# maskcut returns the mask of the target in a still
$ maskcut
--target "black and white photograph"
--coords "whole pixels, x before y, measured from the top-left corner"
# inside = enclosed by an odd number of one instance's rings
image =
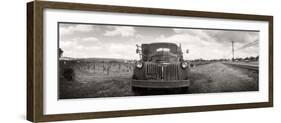
[[[236,92],[255,91],[259,91],[259,30],[239,30],[185,27],[161,27],[141,25],[121,25],[107,24],[58,22],[58,73],[59,99],[95,98],[104,97],[143,96],[154,95],[189,94]]]
[[[216,10],[208,9],[200,2],[198,9],[187,7],[181,8],[177,6],[172,7],[162,6],[143,6],[125,5],[103,4],[99,2],[79,2],[75,1],[67,2],[45,1],[36,0],[27,3],[26,30],[26,105],[26,120],[33,122],[44,122],[123,117],[184,113],[188,113],[191,117],[191,112],[219,111],[228,110],[273,107],[274,83],[273,59],[274,55],[273,33],[275,29],[273,16],[266,13],[260,13],[246,4],[247,8],[255,11],[257,13],[251,13],[247,10],[235,11],[229,6],[223,6],[232,11]],[[196,113],[197,117],[203,118],[201,113]],[[224,5],[221,1],[213,5]],[[239,117],[248,118],[247,114]],[[209,6],[214,3],[204,3]],[[14,73],[14,69],[9,69],[12,73]],[[209,117],[220,116],[215,114]]]

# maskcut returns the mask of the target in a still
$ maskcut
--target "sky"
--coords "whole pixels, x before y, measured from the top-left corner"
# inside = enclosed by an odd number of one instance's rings
[[[89,24],[63,23],[59,23],[59,46],[63,51],[63,57],[82,58],[107,58],[130,59],[130,60],[139,59],[139,55],[136,52],[136,44],[140,45],[143,43],[166,42],[173,42],[177,44],[181,44],[184,54],[184,58],[187,60],[201,59],[211,59],[232,58],[232,40],[234,43],[235,57],[241,57],[258,56],[259,48],[259,31],[224,30],[210,29],[198,29],[184,28],[162,27],[135,26],[113,25]],[[188,48],[189,53],[184,53]]]

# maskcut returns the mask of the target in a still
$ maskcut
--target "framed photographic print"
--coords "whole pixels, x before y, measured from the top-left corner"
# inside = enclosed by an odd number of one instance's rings
[[[222,110],[265,107],[273,107],[273,16],[209,12],[148,8],[102,5],[75,3],[52,2],[42,1],[34,1],[27,4],[27,120],[35,122],[42,122],[114,117],[147,115]]]

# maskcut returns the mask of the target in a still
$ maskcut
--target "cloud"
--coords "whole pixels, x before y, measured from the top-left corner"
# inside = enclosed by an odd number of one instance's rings
[[[60,34],[63,35],[68,35],[78,32],[83,32],[81,33],[85,32],[89,32],[93,30],[94,29],[92,25],[84,25],[80,24],[76,25],[64,24],[60,24],[61,28],[60,26]]]
[[[209,30],[191,29],[173,29],[175,33],[182,34],[188,34],[196,36],[203,40],[211,41],[215,41],[215,42],[228,45],[233,41],[236,43],[241,44],[249,43],[254,41],[258,40],[259,32],[240,31],[220,30]]]
[[[232,41],[234,42],[234,48],[237,49],[238,49],[244,46],[247,46],[247,44],[250,44],[254,42],[254,45],[249,46],[251,47],[244,48],[238,52],[236,53],[241,54],[245,54],[242,56],[253,55],[258,55],[258,45],[255,44],[258,44],[259,36],[259,32],[247,31],[243,31],[223,30],[209,30],[189,29],[174,29],[174,33],[175,32],[179,34],[188,34],[196,36],[203,40],[202,42],[204,43],[204,40],[210,43],[211,43],[212,47],[216,47],[214,45],[220,46],[224,48],[227,47],[227,48],[231,47]]]
[[[117,43],[111,43],[113,44],[109,44],[106,46],[107,48],[106,54],[108,54],[103,56],[105,56],[111,58],[109,57],[114,58],[119,58],[130,59],[134,59],[138,58],[138,56],[135,51],[136,50],[136,46],[134,45],[127,44]]]
[[[203,31],[205,30],[193,29],[173,29],[174,32],[178,34],[187,34],[198,37],[199,38],[203,40],[210,40],[213,38],[211,37],[205,32]]]
[[[134,27],[119,26],[115,26],[114,25],[113,30],[110,30],[106,31],[104,35],[107,36],[117,36],[119,35],[123,37],[127,37],[134,36],[135,32],[136,32],[134,28]]]
[[[258,37],[259,32],[254,32],[238,31],[231,31],[215,30],[207,30],[203,31],[206,32],[209,36],[214,38],[215,40],[216,41],[220,43],[229,43],[233,41],[236,43],[241,43],[239,44],[254,42],[252,41],[258,40],[259,37]]]
[[[235,47],[240,47],[257,40],[258,38],[258,32],[235,31],[215,30],[209,30],[187,29],[174,29],[172,30],[176,33],[173,35],[169,36],[165,36],[163,35],[157,38],[156,39],[157,42],[173,42],[178,44],[180,43],[182,47],[183,50],[187,49],[191,50],[189,54],[184,54],[185,58],[188,59],[195,59],[200,58],[209,59],[226,58],[230,58],[231,56],[231,41],[235,41]],[[253,56],[258,55],[258,45],[253,45],[253,46],[246,49],[241,50],[237,52],[236,53],[237,56],[245,57],[246,56]]]
[[[217,49],[221,50],[225,48],[220,45],[221,44],[214,43],[210,41],[207,39],[203,39],[199,36],[195,34],[185,33],[181,33],[177,34],[169,36],[163,36],[163,35],[155,39],[157,40],[154,41],[159,42],[172,42],[177,44],[179,45],[180,43],[183,51],[184,53],[187,49],[191,52],[188,54],[184,54],[184,58],[187,59],[195,59],[199,58],[210,59],[219,57],[223,57],[224,52],[217,52]],[[194,33],[196,33],[195,31]]]
[[[212,37],[209,37],[206,33],[201,30],[185,29],[175,29],[173,30],[177,33],[175,34],[167,37],[163,35],[162,35],[158,38],[156,38],[156,41],[159,42],[168,42],[181,43],[183,45],[189,46],[194,45],[202,47],[213,45],[211,43],[212,39],[213,41]]]
[[[115,26],[101,25],[88,25],[66,24],[62,24],[60,27],[61,32],[60,41],[60,47],[65,51],[63,56],[79,58],[86,57],[114,58],[137,59],[140,57],[135,53],[136,48],[136,44],[148,43],[157,42],[172,42],[182,46],[182,50],[184,51],[187,49],[191,50],[189,54],[184,53],[184,58],[188,60],[201,58],[208,59],[231,58],[231,41],[235,41],[235,49],[259,39],[259,32],[239,31],[216,30],[194,29],[178,29],[168,28],[146,27]],[[258,45],[254,45],[254,46],[235,52],[235,56],[253,56],[258,55],[259,52]]]
[[[83,45],[87,46],[96,45],[100,44],[100,43],[99,39],[98,39],[94,37],[88,37],[86,38],[82,38],[80,44]]]
[[[61,40],[59,46],[60,44],[60,49],[61,47],[64,52],[64,56],[79,57],[84,56],[82,57],[88,56],[90,52],[85,54],[85,52],[91,50],[99,50],[103,48],[103,47],[98,46],[102,43],[101,42],[98,38],[94,37],[86,37],[82,38],[75,38],[67,40]],[[82,54],[83,52],[84,54]]]

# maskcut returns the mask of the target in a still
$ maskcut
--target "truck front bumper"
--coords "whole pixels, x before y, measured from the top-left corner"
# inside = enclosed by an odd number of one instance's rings
[[[190,80],[132,80],[132,87],[149,88],[175,88],[188,87],[190,84]]]

